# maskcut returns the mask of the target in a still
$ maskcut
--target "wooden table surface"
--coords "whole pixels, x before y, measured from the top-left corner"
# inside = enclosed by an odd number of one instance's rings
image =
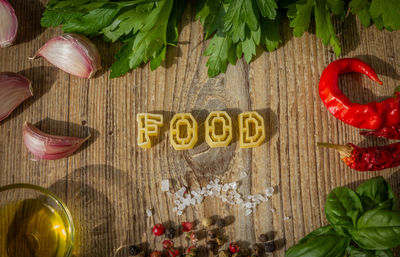
[[[330,48],[323,46],[313,33],[307,33],[301,38],[293,38],[288,27],[284,25],[282,33],[284,42],[277,51],[270,53],[261,50],[250,66],[240,59],[235,66],[229,66],[227,72],[215,78],[208,78],[203,54],[208,42],[203,42],[202,27],[194,18],[194,9],[191,5],[184,14],[178,47],[168,49],[166,62],[153,73],[147,64],[121,78],[109,80],[109,68],[120,45],[102,43],[101,39],[93,39],[102,54],[103,70],[90,80],[76,78],[57,69],[43,59],[32,61],[28,60],[47,40],[61,33],[60,28],[42,29],[39,22],[44,5],[38,0],[11,0],[20,21],[20,28],[16,45],[0,50],[0,71],[14,71],[29,77],[33,82],[34,96],[22,104],[0,126],[0,186],[12,183],[31,183],[48,188],[60,196],[71,210],[78,233],[76,256],[91,257],[127,256],[126,246],[146,242],[150,249],[161,248],[161,239],[155,240],[149,231],[154,223],[178,224],[183,221],[199,220],[206,216],[230,217],[234,222],[224,229],[230,240],[254,243],[261,233],[267,233],[276,240],[279,249],[272,256],[284,256],[285,250],[315,228],[326,224],[324,205],[327,194],[336,186],[349,186],[354,189],[359,183],[379,174],[387,178],[398,195],[400,190],[400,174],[396,168],[373,173],[360,173],[349,169],[341,162],[337,153],[316,147],[318,141],[337,143],[352,142],[363,146],[385,144],[387,141],[361,137],[358,130],[337,120],[326,111],[318,95],[317,86],[322,70],[336,57]],[[384,82],[384,86],[378,86],[359,74],[344,75],[340,80],[342,89],[351,100],[362,103],[383,99],[391,95],[395,86],[400,85],[400,32],[378,31],[375,27],[363,28],[355,17],[350,16],[343,22],[336,22],[335,27],[339,31],[344,57],[357,57],[369,63]],[[266,122],[267,138],[261,146],[253,149],[240,149],[235,138],[228,148],[209,149],[204,139],[204,129],[199,130],[200,140],[194,149],[187,151],[175,151],[168,140],[168,122],[177,112],[192,112],[201,128],[209,111],[227,110],[233,119],[237,131],[236,116],[243,111],[254,110],[262,114]],[[173,192],[184,186],[195,188],[206,185],[212,178],[219,178],[225,182],[240,181],[239,191],[244,195],[260,193],[268,186],[275,186],[278,190],[269,202],[260,204],[255,213],[246,217],[242,208],[225,204],[214,198],[207,199],[201,204],[186,210],[182,216],[178,216],[172,211],[174,199],[161,192],[161,179],[173,180]],[[35,124],[43,130],[52,134],[84,137],[91,133],[91,139],[74,155],[68,158],[54,161],[31,161],[31,155],[22,143],[22,126],[25,120]],[[139,148],[136,143],[137,131],[136,114],[142,112],[162,113],[166,122],[155,146],[147,150]],[[174,240],[177,245],[187,246],[188,242],[182,237]],[[153,209],[153,217],[146,217],[145,209]],[[240,178],[243,170],[249,176]]]

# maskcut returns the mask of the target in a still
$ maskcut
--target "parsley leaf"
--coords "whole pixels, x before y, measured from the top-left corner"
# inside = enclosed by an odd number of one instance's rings
[[[400,1],[396,0],[352,0],[349,4],[350,11],[354,14],[358,15],[361,22],[364,26],[368,26],[371,24],[371,20],[374,22],[378,29],[396,30],[400,29]]]
[[[204,55],[209,56],[207,63],[209,77],[215,76],[226,71],[228,63],[235,64],[242,56],[248,64],[255,58],[257,48],[261,45],[268,51],[276,50],[281,42],[281,28],[284,15],[288,16],[294,36],[299,37],[309,30],[310,24],[315,22],[316,34],[325,45],[331,45],[336,55],[340,55],[341,51],[340,41],[335,31],[333,20],[338,17],[343,19],[348,11],[358,16],[363,26],[368,26],[374,23],[378,29],[396,30],[400,29],[400,0],[395,0],[215,0],[197,0],[197,6],[195,16],[202,23],[204,30],[204,38],[210,40]],[[116,60],[111,69],[111,77],[121,76],[144,63],[150,62],[150,69],[155,70],[165,59],[168,45],[176,46],[179,37],[178,26],[188,0],[49,0],[41,21],[43,27],[53,27],[61,25],[64,31],[84,34],[91,37],[96,36],[103,36],[104,40],[113,42],[120,41],[124,44],[116,56]]]
[[[249,0],[245,1],[239,0],[205,0],[200,2],[199,6],[196,13],[196,18],[200,20],[204,27],[205,39],[213,36],[204,54],[210,57],[207,62],[209,76],[213,77],[221,73],[226,71],[228,63],[235,64],[237,60],[243,56],[246,62],[250,63],[256,54],[257,47],[261,44],[265,45],[269,51],[276,49],[281,41],[280,36],[279,27],[278,6],[275,0]]]
[[[288,10],[288,16],[291,21],[289,25],[293,28],[293,32],[296,37],[302,36],[309,28],[312,14],[315,16],[316,34],[325,45],[330,44],[334,49],[334,51],[338,57],[341,52],[340,43],[333,26],[331,13],[344,17],[345,13],[345,4],[344,0],[300,0],[287,6]]]

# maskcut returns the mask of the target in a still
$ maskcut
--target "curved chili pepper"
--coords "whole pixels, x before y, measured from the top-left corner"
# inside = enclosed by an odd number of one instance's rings
[[[385,127],[383,128],[378,130],[370,131],[364,131],[360,132],[360,135],[371,135],[379,137],[382,137],[390,139],[400,140],[400,125],[395,126]]]
[[[325,143],[318,143],[319,147],[320,146],[326,147],[334,149],[340,153],[341,159],[351,168],[360,171],[374,171],[399,166],[400,164],[400,143],[396,143],[383,146],[379,147],[371,147],[361,148],[354,145],[350,143],[346,145],[341,145]]]
[[[338,119],[348,124],[358,128],[369,129],[379,129],[400,124],[400,93],[396,92],[395,97],[390,98],[381,102],[373,102],[366,104],[359,104],[351,102],[339,89],[338,78],[342,73],[357,72],[367,75],[372,80],[382,84],[374,71],[369,65],[358,59],[352,58],[344,58],[330,63],[322,73],[319,84],[319,93],[322,100],[329,111],[332,114]]]

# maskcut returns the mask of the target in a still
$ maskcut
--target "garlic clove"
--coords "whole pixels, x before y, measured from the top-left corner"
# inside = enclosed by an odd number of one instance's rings
[[[72,155],[90,136],[86,138],[71,137],[65,136],[57,136],[48,134],[41,131],[33,125],[25,121],[23,128],[23,140],[25,145],[28,149],[34,156],[34,160],[38,160],[42,159],[49,160],[54,160],[63,158]]]
[[[18,20],[15,14],[15,12],[13,8],[9,3],[7,0],[0,0],[0,48],[3,48],[12,45],[15,40],[17,34],[18,26]]]
[[[0,121],[1,121],[8,117],[16,107],[17,107],[25,100],[33,95],[31,85],[31,81],[23,76],[16,73],[8,72],[0,72]]]
[[[91,78],[97,71],[101,69],[101,58],[97,47],[86,37],[76,34],[67,33],[50,39],[44,46],[43,45],[32,59],[34,59],[40,56],[44,58],[52,64],[64,71],[72,75],[84,78]]]

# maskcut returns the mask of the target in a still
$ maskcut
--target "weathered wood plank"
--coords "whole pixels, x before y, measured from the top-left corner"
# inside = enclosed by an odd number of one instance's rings
[[[363,145],[384,144],[382,140],[361,137],[358,130],[338,121],[326,111],[319,98],[317,87],[320,74],[326,65],[337,57],[310,32],[300,38],[292,38],[287,27],[283,28],[284,43],[277,51],[270,53],[261,51],[255,60],[249,65],[240,60],[236,66],[229,66],[226,74],[209,79],[205,65],[207,58],[202,55],[207,45],[203,40],[201,24],[193,19],[194,7],[190,7],[185,11],[178,48],[169,48],[167,62],[153,73],[147,64],[119,79],[108,79],[110,65],[119,46],[104,43],[99,39],[94,40],[101,52],[104,70],[90,81],[72,77],[53,67],[43,59],[28,62],[27,58],[50,38],[60,33],[60,29],[41,29],[39,21],[43,8],[39,1],[12,1],[21,17],[21,27],[17,45],[0,51],[0,71],[19,72],[32,79],[35,96],[18,108],[0,127],[0,185],[19,182],[31,183],[50,188],[66,201],[77,223],[78,235],[77,252],[82,256],[125,256],[127,244],[147,242],[150,248],[161,247],[161,240],[151,236],[150,229],[155,222],[168,222],[176,225],[185,220],[199,220],[205,216],[234,217],[235,221],[224,232],[232,240],[255,242],[260,233],[271,232],[281,248],[272,256],[284,256],[284,251],[313,229],[325,224],[324,207],[326,196],[333,187],[348,185],[353,188],[366,179],[380,174],[389,180],[398,195],[400,190],[400,180],[398,168],[374,173],[359,173],[349,170],[334,152],[316,147],[318,141],[338,143],[352,142]],[[361,58],[373,66],[385,83],[380,87],[358,75],[346,75],[341,78],[341,88],[353,101],[366,102],[390,96],[400,77],[399,32],[378,31],[375,27],[363,28],[356,19],[349,17],[343,23],[337,22],[336,26],[342,33],[343,56]],[[252,216],[245,217],[242,209],[226,205],[215,199],[206,199],[203,204],[190,208],[180,218],[172,212],[173,199],[160,191],[161,179],[173,178],[175,191],[182,186],[199,187],[216,177],[226,182],[241,180],[240,192],[245,195],[260,193],[269,185],[277,186],[278,192],[270,202],[261,204]],[[210,149],[204,141],[204,121],[208,113],[214,110],[225,110],[232,116],[237,138],[237,116],[241,111],[258,110],[266,120],[267,140],[260,147],[253,149],[240,149],[235,139],[227,149]],[[168,140],[168,122],[164,124],[161,134],[153,148],[145,150],[136,147],[136,114],[141,112],[163,113],[166,122],[177,112],[192,112],[200,125],[200,141],[193,150],[180,152],[173,149]],[[81,151],[65,160],[30,162],[30,155],[22,144],[21,133],[23,121],[29,121],[54,134],[81,136],[93,135],[91,139]],[[177,245],[188,246],[188,242],[181,237],[175,241]],[[154,217],[146,217],[145,212],[148,208],[154,211]],[[249,174],[245,179],[239,175],[243,170]]]

